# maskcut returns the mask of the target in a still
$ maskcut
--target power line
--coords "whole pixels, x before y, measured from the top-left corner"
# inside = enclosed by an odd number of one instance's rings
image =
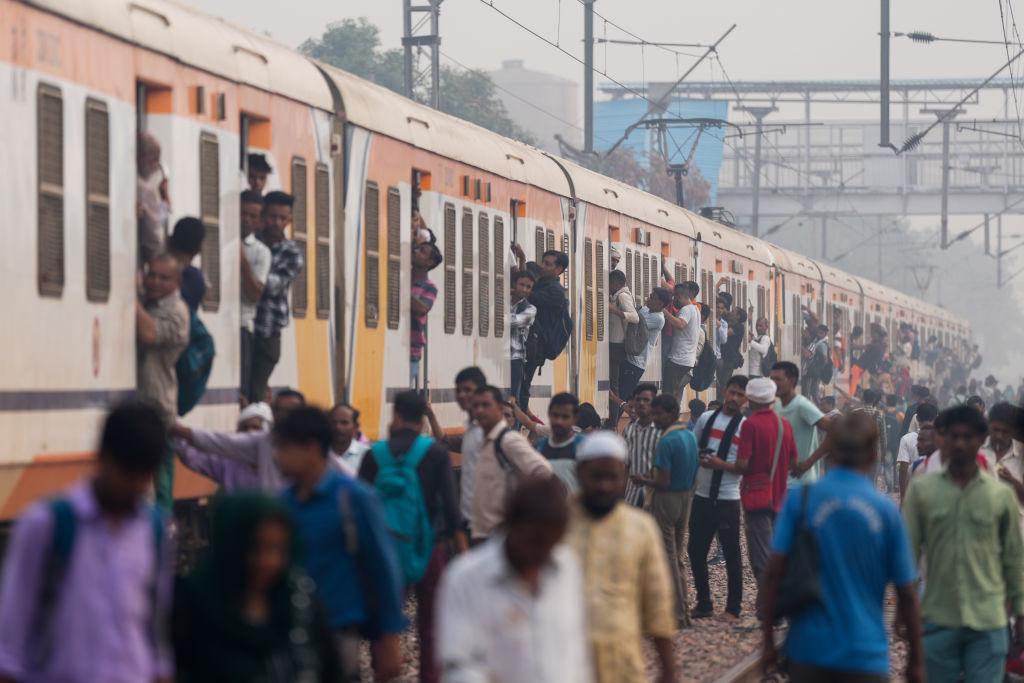
[[[1013,70],[1011,66],[1009,73],[1011,84],[1011,91],[1013,95],[1015,111],[1017,115],[1018,125],[1018,138],[1022,133],[1020,121],[1020,108],[1018,96],[1018,89],[1014,79]],[[1009,44],[1006,28],[1006,23],[1003,8],[1003,0],[997,0],[999,8],[1001,23],[1001,27],[1003,35],[1006,54],[1008,61],[1010,57]]]
[[[673,49],[669,46],[704,48],[708,47],[708,45],[697,43],[692,44],[684,43],[674,43],[647,41],[638,35],[604,16],[595,10],[592,10],[595,16],[601,19],[607,24],[613,26],[621,32],[636,40],[636,44],[647,45],[661,49],[671,53],[682,54]],[[629,44],[625,41],[606,40],[599,42]],[[575,0],[581,5],[586,5],[582,0]]]

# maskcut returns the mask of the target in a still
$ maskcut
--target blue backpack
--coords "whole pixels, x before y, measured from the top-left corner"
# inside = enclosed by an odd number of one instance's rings
[[[203,396],[210,376],[215,355],[215,347],[213,338],[195,310],[191,311],[190,318],[189,344],[179,357],[175,367],[178,384],[178,416],[184,416],[195,407]]]
[[[419,435],[407,453],[397,458],[391,452],[387,441],[380,441],[374,444],[371,449],[379,469],[375,481],[375,488],[383,505],[387,527],[392,535],[407,586],[413,584],[422,578],[429,563],[433,548],[433,532],[422,492],[417,469],[434,442],[430,437]]]

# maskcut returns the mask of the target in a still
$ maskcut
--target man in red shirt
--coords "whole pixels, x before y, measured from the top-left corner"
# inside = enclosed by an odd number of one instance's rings
[[[743,425],[736,462],[732,467],[735,473],[743,475],[740,486],[748,553],[752,571],[759,585],[756,606],[760,616],[762,602],[760,588],[760,582],[768,561],[774,518],[780,509],[787,490],[787,479],[790,466],[797,462],[799,456],[791,425],[773,411],[777,388],[770,378],[753,378],[747,384],[747,399],[752,412]]]

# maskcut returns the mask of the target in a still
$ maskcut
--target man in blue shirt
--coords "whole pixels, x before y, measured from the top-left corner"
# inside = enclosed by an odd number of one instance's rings
[[[778,596],[787,561],[801,529],[808,529],[816,540],[821,601],[790,616],[790,627],[785,646],[790,682],[835,681],[862,683],[889,681],[888,640],[882,614],[886,588],[891,583],[896,585],[898,623],[905,625],[909,648],[906,680],[914,682],[924,681],[923,649],[915,584],[917,576],[910,552],[907,533],[895,504],[876,490],[868,476],[876,465],[879,434],[874,417],[858,411],[840,418],[831,431],[833,469],[807,492],[805,510],[803,488],[791,489],[777,520],[764,588],[763,661],[766,672],[777,663],[773,626]]]
[[[293,483],[283,494],[283,499],[294,519],[303,551],[302,566],[317,585],[317,591],[335,631],[346,683],[359,680],[359,643],[362,636],[372,641],[374,666],[378,680],[389,680],[401,673],[402,659],[400,635],[407,625],[402,610],[402,579],[397,557],[385,525],[382,507],[372,490],[329,466],[328,455],[332,434],[329,419],[323,411],[314,407],[299,407],[276,422],[273,432],[274,455],[282,474]]]
[[[679,422],[680,408],[678,400],[672,394],[661,394],[651,402],[652,421],[662,433],[655,450],[654,477],[649,479],[637,473],[630,477],[636,484],[653,487],[654,491],[651,510],[661,532],[676,595],[675,616],[680,627],[690,626],[687,588],[683,578],[681,552],[686,547],[685,538],[689,518],[692,495],[699,463],[696,440],[692,432]]]

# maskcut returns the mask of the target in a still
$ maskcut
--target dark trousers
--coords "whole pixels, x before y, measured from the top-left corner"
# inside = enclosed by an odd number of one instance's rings
[[[510,384],[511,395],[521,406],[523,405],[522,388],[524,373],[524,369],[525,359],[511,359],[511,386]]]
[[[625,348],[624,343],[609,343],[609,384],[612,391],[621,396],[623,400],[629,398],[621,394],[619,390],[619,374],[621,365],[625,362]]]
[[[524,412],[528,412],[529,401],[531,393],[532,382],[538,371],[539,366],[528,361],[523,364],[523,375],[520,390],[520,398],[518,399],[521,407]]]
[[[747,542],[747,550],[752,572],[758,587],[756,603],[756,610],[760,618],[761,614],[762,604],[762,586],[763,576],[767,567],[770,550],[770,545],[775,514],[773,510],[744,511],[745,534]]]
[[[688,384],[692,378],[692,374],[693,368],[684,366],[678,365],[670,360],[666,360],[663,370],[663,392],[674,395],[678,400],[682,401],[683,390]]]
[[[280,332],[275,332],[271,337],[264,337],[258,334],[253,335],[252,366],[250,381],[249,402],[265,401],[270,377],[272,372],[279,360],[281,351],[281,345]]]
[[[720,401],[724,400],[725,388],[728,381],[733,374],[735,367],[732,362],[724,359],[718,359],[716,364],[717,397]]]
[[[885,683],[890,680],[888,676],[873,674],[865,672],[846,672],[793,662],[789,662],[786,667],[786,671],[789,683]]]
[[[726,611],[739,616],[742,602],[742,567],[740,549],[740,513],[741,505],[739,500],[716,500],[695,495],[692,504],[689,522],[689,537],[687,550],[696,592],[696,610],[703,612],[712,612],[713,606],[709,584],[709,577],[707,560],[712,541],[716,534],[725,558],[728,589]]]
[[[618,394],[623,401],[629,400],[639,383],[644,373],[644,369],[637,366],[625,359],[620,365],[618,381],[619,390]]]
[[[435,620],[436,600],[440,579],[446,565],[447,551],[445,542],[435,543],[433,552],[424,575],[414,588],[417,604],[416,623],[419,642],[419,682],[424,683],[441,683],[441,670],[438,660],[435,632]]]
[[[240,328],[240,395],[244,397],[248,400],[251,393],[252,359],[253,353],[253,333],[249,330],[245,328]]]

